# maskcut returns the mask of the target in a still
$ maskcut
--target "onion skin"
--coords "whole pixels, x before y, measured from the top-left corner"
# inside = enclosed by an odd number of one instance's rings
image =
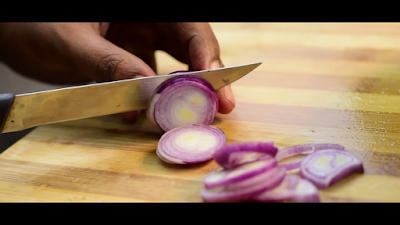
[[[314,184],[317,188],[322,189],[326,189],[341,180],[350,175],[354,173],[363,173],[364,171],[363,165],[361,160],[356,156],[348,151],[344,151],[335,149],[328,149],[321,151],[317,151],[306,156],[303,160],[300,167],[300,176]],[[347,160],[347,162],[339,162],[340,156],[343,161]],[[324,166],[324,168],[320,168]]]
[[[200,124],[211,125],[219,108],[219,104],[217,96],[211,85],[204,79],[197,76],[181,75],[168,79],[159,85],[152,96],[146,114],[147,118],[154,124],[159,127],[165,132],[178,127],[191,125],[194,124]]]
[[[247,162],[252,162],[261,159],[265,158],[269,158],[270,156],[274,157],[278,152],[278,148],[274,146],[274,142],[252,142],[248,143],[236,144],[227,145],[219,149],[214,153],[213,157],[216,162],[225,169],[231,169]],[[242,152],[251,153],[257,153],[253,155],[255,156],[244,160],[242,157],[243,156]]]
[[[172,164],[193,164],[202,163],[211,160],[214,152],[226,144],[226,135],[220,128],[210,125],[196,124],[198,125],[193,125],[175,128],[163,134],[159,141],[157,146],[156,153],[160,159],[167,163]],[[185,140],[185,135],[189,134],[189,132],[195,132],[209,138],[214,139],[214,144],[206,148],[202,149],[205,145],[198,144],[194,146],[192,145],[186,146],[182,144],[182,140]],[[199,140],[203,142],[203,139]],[[193,138],[194,133],[192,133]]]

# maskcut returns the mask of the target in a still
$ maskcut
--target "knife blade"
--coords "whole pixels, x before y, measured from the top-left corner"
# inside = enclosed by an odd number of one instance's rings
[[[93,84],[63,88],[53,90],[14,95],[11,93],[0,94],[0,133],[6,133],[24,130],[30,128],[37,126],[61,122],[87,118],[107,115],[139,110],[147,108],[150,99],[157,86],[166,80],[176,76],[185,75],[199,76],[207,80],[213,87],[216,90],[234,82],[249,73],[261,64],[261,62],[246,64],[236,66],[219,68],[210,70],[193,71],[166,75],[161,75]]]

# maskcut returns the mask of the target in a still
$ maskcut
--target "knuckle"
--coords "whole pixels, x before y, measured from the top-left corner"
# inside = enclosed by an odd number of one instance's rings
[[[96,65],[96,69],[95,74],[96,78],[103,82],[108,81],[112,81],[116,79],[116,74],[118,70],[118,69],[123,61],[123,59],[117,55],[111,54],[107,54],[109,55],[102,56]]]

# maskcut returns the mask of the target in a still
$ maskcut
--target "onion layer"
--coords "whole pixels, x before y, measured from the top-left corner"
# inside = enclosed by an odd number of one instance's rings
[[[211,159],[214,152],[226,144],[226,136],[222,130],[212,125],[204,125],[201,124],[197,125],[193,125],[175,128],[163,134],[159,141],[156,151],[156,153],[164,162],[172,164],[191,164],[204,162]]]
[[[219,171],[212,173],[202,180],[206,188],[209,189],[226,185],[239,181],[244,180],[248,178],[259,174],[267,171],[277,166],[277,162],[275,158],[271,158],[269,159],[257,161],[253,163],[244,164],[233,169]]]
[[[198,76],[180,75],[167,80],[158,86],[150,101],[146,114],[148,119],[163,130],[168,131],[175,128],[195,124],[201,124],[210,125],[213,121],[219,106],[217,97],[211,85],[204,79]]]
[[[316,144],[311,144],[297,145],[286,148],[281,150],[277,152],[276,156],[275,156],[278,161],[280,161],[283,159],[293,156],[301,154],[309,154],[314,152],[317,151],[328,149],[346,150],[345,149],[345,147],[341,145],[335,144],[322,143],[318,143]],[[302,161],[303,160],[296,160],[298,161],[283,163],[279,163],[279,165],[283,166],[288,170],[292,170],[297,169],[299,168]]]
[[[364,172],[362,161],[357,157],[348,151],[344,151],[335,149],[327,149],[329,150],[318,151],[311,154],[305,157],[301,164],[300,169],[300,173],[301,177],[308,180],[318,187],[318,188],[325,189],[333,185],[333,184],[355,172]]]
[[[274,142],[254,142],[250,143],[236,144],[227,145],[219,149],[214,153],[213,157],[216,162],[225,169],[231,169],[237,166],[262,159],[265,159],[273,157],[277,154],[278,150],[279,149],[274,146]]]
[[[204,188],[200,191],[200,195],[205,202],[237,201],[238,200],[251,200],[254,196],[266,191],[274,188],[281,184],[285,177],[286,173],[286,168],[277,166],[263,173],[253,176],[250,178],[239,181],[219,187],[210,189]]]
[[[300,179],[297,175],[286,175],[284,181],[277,187],[271,190],[262,193],[254,197],[253,200],[260,202],[276,202],[280,201],[303,202],[309,202],[307,203],[316,202],[320,202],[320,198],[319,196],[318,189],[310,182],[304,179]]]

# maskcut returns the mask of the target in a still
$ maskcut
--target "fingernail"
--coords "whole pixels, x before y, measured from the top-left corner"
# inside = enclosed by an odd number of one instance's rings
[[[221,68],[221,66],[219,62],[217,61],[213,61],[215,62],[212,62],[210,66],[211,68],[209,69],[214,69]]]

